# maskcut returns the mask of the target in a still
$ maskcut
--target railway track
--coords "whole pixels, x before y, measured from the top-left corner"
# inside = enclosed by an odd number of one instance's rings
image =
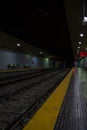
[[[47,98],[52,92],[56,87],[55,83],[56,84],[58,84],[61,80],[67,73],[67,71],[61,71],[63,72],[56,71],[58,72],[53,72],[49,74],[40,75],[39,77],[35,77],[32,79],[32,82],[24,81],[21,84],[22,85],[17,84],[14,86],[19,89],[16,89],[15,91],[5,94],[7,93],[2,94],[2,97],[0,93],[0,125],[0,130],[22,130],[23,127],[26,122],[25,120],[31,118],[33,114]],[[24,118],[27,116],[28,114],[28,118]],[[21,87],[20,87],[21,85],[23,86]],[[1,87],[0,90],[1,92]],[[35,78],[37,79],[33,79]],[[33,81],[35,80],[35,82]],[[26,82],[26,86],[25,84]],[[17,87],[19,86],[19,88]],[[6,87],[7,89],[7,86]],[[5,91],[5,88],[4,89]],[[12,89],[13,91],[13,88]]]
[[[28,78],[23,77],[21,80],[16,80],[18,81],[11,83],[13,82],[8,82],[8,84],[3,85],[5,86],[0,87],[0,98],[3,98],[7,96],[17,92],[21,90],[21,89],[25,89],[26,88],[30,85],[32,85],[40,82],[45,80],[50,77],[55,75],[56,73],[60,73],[60,71],[54,72],[56,71],[52,72],[48,72],[50,73],[46,72],[38,74],[30,75],[29,74]]]
[[[35,71],[31,72],[28,72],[22,73],[22,76],[20,72],[20,74],[16,74],[16,72],[14,75],[12,74],[9,75],[9,74],[5,76],[6,75],[1,76],[0,79],[0,86],[5,86],[7,84],[12,84],[16,82],[20,82],[18,81],[22,82],[21,81],[26,79],[31,78],[38,76],[43,75],[47,73],[52,73],[52,70],[43,70],[45,71],[41,70],[42,71],[38,70],[38,71],[33,72]],[[55,71],[54,69],[53,71]],[[17,71],[17,73],[18,73],[18,72]]]

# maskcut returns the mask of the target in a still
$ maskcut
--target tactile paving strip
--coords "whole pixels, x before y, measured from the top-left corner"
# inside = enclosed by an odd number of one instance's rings
[[[86,80],[87,76],[87,72],[78,69],[78,72],[75,74],[73,74],[70,84],[65,97],[61,110],[58,117],[57,121],[55,125],[54,130],[87,130],[87,78]],[[80,74],[81,72],[81,76]]]

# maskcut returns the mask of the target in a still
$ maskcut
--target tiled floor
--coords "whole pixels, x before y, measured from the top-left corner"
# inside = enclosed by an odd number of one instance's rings
[[[60,112],[55,126],[54,130],[87,130],[87,71],[84,70],[80,68],[78,68],[73,71],[73,75],[68,89],[66,95]]]

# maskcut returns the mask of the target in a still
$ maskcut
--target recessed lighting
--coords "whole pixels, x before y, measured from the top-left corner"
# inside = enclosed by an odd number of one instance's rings
[[[87,50],[87,48],[84,49]]]
[[[85,35],[81,33],[80,36],[81,37],[83,37]]]
[[[21,46],[20,43],[17,43],[17,46]]]
[[[82,44],[82,42],[79,42],[79,44]]]
[[[83,21],[83,22],[87,22],[87,17],[85,15]]]
[[[78,49],[80,49],[80,46],[78,46]]]

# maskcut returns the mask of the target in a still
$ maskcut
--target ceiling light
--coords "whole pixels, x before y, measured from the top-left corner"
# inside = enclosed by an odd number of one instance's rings
[[[83,37],[85,35],[81,33],[80,36],[81,37]]]
[[[83,22],[87,22],[87,17],[85,15],[83,21]]]
[[[82,44],[82,42],[79,42],[79,44]]]
[[[17,45],[17,46],[21,46],[18,42]]]
[[[80,49],[80,46],[78,46],[78,49]]]

